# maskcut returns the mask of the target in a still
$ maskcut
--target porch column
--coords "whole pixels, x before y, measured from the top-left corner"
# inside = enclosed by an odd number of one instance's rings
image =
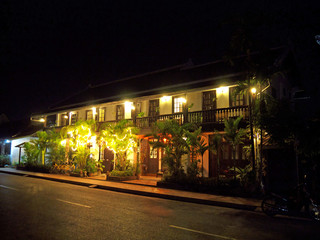
[[[161,166],[162,164],[161,165],[162,161],[162,149],[160,148],[157,150],[159,151],[159,155],[158,168],[158,172],[162,172]]]

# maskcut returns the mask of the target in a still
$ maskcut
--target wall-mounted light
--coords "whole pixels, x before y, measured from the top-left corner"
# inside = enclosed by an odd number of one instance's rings
[[[93,107],[92,110],[93,117],[94,116],[97,114],[96,107]]]
[[[220,87],[218,88],[217,88],[216,92],[217,90],[217,94],[226,94],[228,91],[228,87]]]
[[[128,110],[134,110],[135,108],[133,104],[133,102],[126,101],[125,104],[125,109]]]
[[[177,101],[182,103],[186,103],[188,101],[183,97],[181,97],[177,99]]]
[[[161,96],[161,101],[163,102],[167,102],[172,98],[169,96],[163,96],[162,98]]]

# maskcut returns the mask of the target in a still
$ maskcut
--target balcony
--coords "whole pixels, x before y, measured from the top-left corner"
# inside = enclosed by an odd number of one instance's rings
[[[246,123],[249,119],[248,106],[239,106],[237,107],[223,108],[211,110],[190,112],[184,114],[182,113],[169,114],[165,115],[161,115],[154,117],[145,117],[133,119],[129,119],[129,121],[134,122],[136,126],[143,130],[143,129],[148,131],[154,124],[155,122],[159,121],[163,121],[171,119],[175,120],[182,124],[186,122],[194,123],[202,126],[203,130],[212,130],[216,129],[219,130],[223,130],[224,125],[223,124],[225,119],[231,118],[235,118],[241,116],[243,117],[243,123]],[[103,123],[104,122],[98,122],[98,130]],[[117,121],[108,121],[108,123],[116,124]],[[59,126],[55,129],[60,129],[64,126]]]
[[[136,126],[140,128],[149,128],[153,126],[155,121],[164,121],[168,119],[172,119],[176,120],[181,124],[185,122],[195,123],[203,126],[205,125],[212,124],[217,126],[222,125],[225,119],[231,118],[235,118],[243,115],[243,120],[247,121],[249,118],[248,106],[237,106],[239,107],[223,108],[203,111],[189,112],[185,114],[181,113],[170,114],[166,115],[161,115],[154,117],[145,117],[136,119]]]

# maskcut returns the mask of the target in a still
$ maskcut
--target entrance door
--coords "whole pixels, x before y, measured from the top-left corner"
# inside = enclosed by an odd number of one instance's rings
[[[156,174],[158,172],[159,158],[159,149],[152,149],[152,147],[149,143],[149,160],[147,164],[148,168],[147,169],[148,174]]]
[[[111,172],[113,169],[114,164],[113,162],[114,158],[114,154],[113,151],[112,151],[107,148],[105,148],[104,151],[104,157],[103,164],[105,167],[103,171],[104,172],[106,173],[107,171]]]
[[[218,167],[220,164],[220,175],[221,173],[221,167],[222,153],[219,149],[218,152],[214,154],[212,151],[209,151],[209,177],[217,177],[218,173]],[[210,135],[209,138],[209,146],[212,147],[213,143],[214,135]],[[218,154],[219,156],[219,164],[218,161]]]

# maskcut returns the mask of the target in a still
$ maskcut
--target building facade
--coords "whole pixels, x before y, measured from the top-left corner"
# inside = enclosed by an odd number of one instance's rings
[[[237,94],[235,90],[238,82],[247,80],[248,73],[244,67],[232,67],[224,61],[218,61],[200,65],[180,65],[153,72],[118,80],[95,86],[90,86],[82,92],[67,99],[51,107],[48,111],[31,115],[32,120],[44,122],[45,127],[59,129],[68,125],[72,125],[79,120],[94,120],[99,124],[106,122],[117,122],[123,119],[127,119],[140,129],[139,137],[141,141],[138,149],[143,175],[155,175],[164,171],[164,164],[162,160],[163,153],[159,150],[153,150],[149,143],[153,139],[144,137],[151,133],[155,121],[164,121],[168,119],[174,119],[181,124],[188,122],[195,123],[202,127],[202,136],[207,144],[211,146],[215,131],[224,132],[224,119],[243,117],[242,126],[247,126],[249,119],[249,96],[245,94]],[[291,90],[286,78],[279,74],[265,86],[265,91],[280,97],[289,97]],[[217,154],[206,151],[203,157],[204,177],[213,177],[217,176]],[[233,162],[230,143],[223,142],[224,147],[219,153],[222,171],[232,166]],[[105,171],[112,170],[113,153],[109,150],[95,147],[96,158],[103,160],[106,167]],[[236,162],[238,166],[245,167],[249,162],[242,145],[236,148]],[[138,155],[134,154],[128,158],[132,160]],[[277,48],[276,52],[279,57],[281,51]]]

